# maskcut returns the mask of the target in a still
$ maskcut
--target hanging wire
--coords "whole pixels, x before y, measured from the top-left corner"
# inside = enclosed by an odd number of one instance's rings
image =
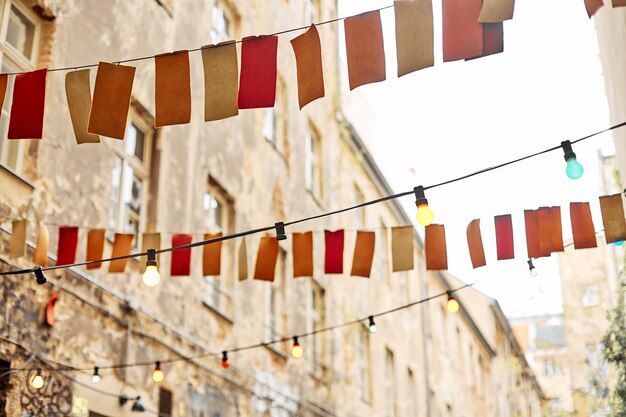
[[[273,225],[249,230],[191,243],[174,247],[160,249],[156,250],[156,254],[166,253],[186,249],[203,246],[210,244],[275,230],[276,224]],[[447,185],[514,164],[560,149],[561,145],[548,148],[516,159],[511,160],[458,177],[442,182],[424,187],[425,190]],[[335,215],[391,200],[414,194],[413,190],[390,195],[341,209],[299,219],[291,221],[284,222],[284,226],[288,226],[310,221]],[[48,271],[67,268],[85,266],[98,263],[110,262],[118,260],[129,259],[147,256],[147,252],[140,252],[127,255],[63,265],[51,266],[42,268],[43,271]],[[577,139],[571,141],[572,144],[580,142],[610,131],[626,126],[626,121]],[[33,273],[36,268],[32,268],[10,271],[0,272],[0,276],[24,274]]]

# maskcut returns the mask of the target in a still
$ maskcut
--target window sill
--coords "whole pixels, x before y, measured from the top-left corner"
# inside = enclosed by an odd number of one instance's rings
[[[0,164],[0,183],[4,184],[0,192],[0,200],[1,200],[12,208],[16,208],[25,204],[32,194],[36,186],[30,181],[10,168]]]
[[[265,348],[270,352],[278,357],[284,361],[287,361],[289,357],[287,354],[279,350],[273,345],[264,345]]]
[[[227,323],[227,324],[232,325],[234,324],[234,320],[230,316],[211,305],[212,304],[203,299],[202,303],[204,306],[219,318]]]

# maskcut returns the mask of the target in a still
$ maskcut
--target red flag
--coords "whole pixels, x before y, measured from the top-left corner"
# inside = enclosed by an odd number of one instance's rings
[[[41,139],[43,130],[46,79],[47,69],[43,69],[16,75],[15,80],[8,133],[8,139]]]
[[[343,274],[343,262],[344,240],[344,231],[340,230],[332,232],[332,231],[325,230],[325,274]]]
[[[242,42],[241,61],[240,86],[238,100],[238,105],[239,109],[245,109],[273,107],[275,103],[276,89],[277,63],[277,50],[278,36],[250,36],[244,38]]]
[[[478,20],[482,4],[482,0],[443,0],[442,6],[443,28],[443,58],[444,62],[473,58],[483,55],[483,25]]]
[[[61,226],[59,229],[59,234],[57,254],[57,261],[56,265],[66,265],[75,263],[76,252],[78,240],[78,227]]]
[[[186,249],[173,250],[171,258],[171,276],[190,276],[191,248],[184,248]],[[192,242],[192,234],[174,234],[172,237],[172,247],[176,247],[189,244]]]
[[[497,245],[497,254],[498,260],[514,259],[514,249],[513,232],[511,215],[495,216],[496,241]]]

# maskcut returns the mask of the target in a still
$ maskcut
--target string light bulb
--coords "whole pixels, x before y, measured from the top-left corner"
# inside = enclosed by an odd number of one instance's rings
[[[573,151],[571,143],[568,139],[567,141],[561,142],[561,146],[564,151],[564,158],[567,164],[566,167],[566,172],[567,176],[571,179],[577,179],[581,177],[584,173],[584,169],[582,165],[576,160],[576,155]]]
[[[297,359],[301,358],[304,354],[304,353],[303,349],[298,340],[298,336],[294,336],[293,339],[293,344],[291,353],[294,358]]]
[[[618,247],[620,247],[624,245],[624,241],[622,240],[620,241],[618,241],[614,242],[614,245]]]
[[[453,313],[457,313],[460,309],[460,305],[456,298],[453,296],[451,292],[448,292],[447,308],[448,312]]]
[[[221,365],[224,369],[228,369],[230,367],[230,363],[228,359],[228,356],[227,351],[223,351],[222,354],[222,360]]]
[[[368,326],[369,332],[373,334],[377,332],[377,327],[374,321],[374,317],[373,316],[369,316],[369,324]]]
[[[100,382],[101,378],[99,374],[99,369],[100,368],[96,367],[94,368],[94,372],[92,376],[92,381],[94,384],[98,384]]]
[[[418,223],[424,226],[428,226],[433,223],[434,218],[434,214],[428,205],[428,201],[425,197],[424,189],[422,185],[414,188],[415,197],[416,199],[415,203],[417,207],[416,219]]]
[[[145,271],[143,275],[143,282],[146,286],[150,287],[154,287],[158,285],[160,281],[160,275],[158,269],[158,264],[156,258],[156,249],[148,249],[147,254],[147,258],[146,267]]]
[[[33,271],[36,278],[36,282],[38,285],[42,285],[46,283],[48,281],[47,280],[43,272],[43,270],[41,266],[36,266]]]
[[[165,376],[161,368],[161,362],[157,361],[154,368],[152,376],[152,380],[156,383],[161,383],[165,378]]]
[[[45,382],[42,373],[41,369],[37,369],[37,374],[30,378],[30,383],[33,388],[38,390],[42,388],[43,387]]]
[[[536,267],[534,265],[532,259],[528,259],[527,263],[528,263],[529,270],[530,274],[532,277],[536,277],[537,275]]]

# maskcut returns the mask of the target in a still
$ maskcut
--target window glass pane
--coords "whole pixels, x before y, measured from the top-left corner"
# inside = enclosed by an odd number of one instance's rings
[[[145,134],[142,130],[133,123],[130,123],[127,129],[124,142],[125,144],[125,151],[128,155],[132,155],[136,156],[139,160],[144,161]]]
[[[225,10],[221,7],[217,5],[213,7],[211,36],[213,43],[216,43],[228,40],[229,39],[230,23],[226,15]]]
[[[32,57],[33,45],[35,26],[26,16],[13,5],[12,5],[10,10],[8,26],[7,30],[6,41],[26,57],[30,60]]]
[[[223,229],[224,224],[223,213],[223,206],[218,199],[217,200],[214,196],[207,192],[204,197],[205,223],[207,228],[216,228]]]
[[[130,190],[130,194],[127,199],[125,195],[125,200],[129,209],[135,214],[139,215],[141,210],[143,198],[143,180],[135,173],[133,173],[131,185]]]
[[[117,214],[119,202],[121,177],[122,171],[122,162],[121,158],[115,158],[113,165],[111,181],[111,201],[109,209],[108,218],[108,228],[112,230],[116,229]]]

